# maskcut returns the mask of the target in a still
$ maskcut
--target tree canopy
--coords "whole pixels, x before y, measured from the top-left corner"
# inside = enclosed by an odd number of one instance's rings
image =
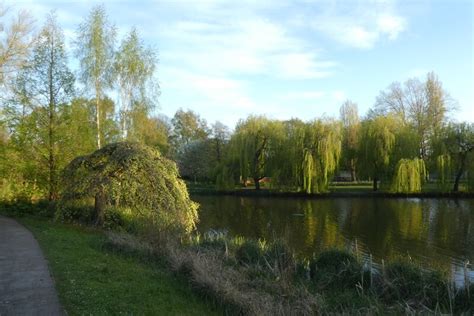
[[[59,218],[68,218],[71,209],[78,205],[83,205],[88,203],[89,209],[94,205],[96,223],[102,224],[108,212],[117,211],[124,216],[128,216],[134,221],[152,231],[174,230],[180,232],[189,232],[194,228],[197,217],[197,204],[190,200],[185,183],[178,178],[178,171],[175,163],[164,157],[155,149],[136,143],[121,142],[109,144],[89,155],[77,157],[66,166],[62,177],[63,191],[61,195],[60,206],[57,214]]]

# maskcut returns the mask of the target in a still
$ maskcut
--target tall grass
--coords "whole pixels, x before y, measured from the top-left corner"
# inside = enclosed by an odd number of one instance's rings
[[[151,251],[166,259],[171,269],[176,273],[185,277],[197,292],[208,299],[222,306],[228,314],[261,315],[308,315],[334,313],[368,313],[383,314],[388,313],[473,313],[474,309],[472,297],[473,285],[469,285],[465,288],[458,288],[445,276],[438,272],[428,270],[410,260],[399,260],[383,264],[381,271],[375,271],[370,257],[365,261],[354,253],[346,250],[333,249],[327,250],[312,258],[297,259],[282,239],[272,242],[247,239],[241,237],[229,238],[224,232],[213,232],[207,234],[196,235],[180,243],[168,241],[163,241],[160,247],[153,246]],[[131,242],[112,233],[109,237],[111,244],[121,248],[143,247],[141,241]]]

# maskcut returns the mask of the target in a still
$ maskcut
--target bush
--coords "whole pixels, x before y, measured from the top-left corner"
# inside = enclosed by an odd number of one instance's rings
[[[235,254],[236,259],[239,263],[250,264],[258,264],[263,263],[263,250],[261,245],[258,241],[254,240],[245,240],[242,244],[237,250]]]
[[[434,309],[436,304],[440,304],[445,307],[449,306],[448,285],[440,272],[431,271],[425,271],[413,263],[409,262],[394,262],[387,266],[385,273],[386,282],[382,297],[387,302],[403,301],[408,302],[412,305],[423,305]]]
[[[15,216],[21,216],[30,215],[41,216],[45,217],[50,218],[54,216],[55,207],[54,203],[46,200],[40,200],[36,202],[32,202],[28,199],[19,199],[15,201],[4,201],[0,202],[0,212],[6,215]]]
[[[355,289],[355,287],[361,280],[362,267],[355,257],[355,256],[346,251],[334,249],[322,252],[317,259],[310,260],[310,275],[312,280],[319,286],[324,288],[328,287],[333,288],[350,288]]]
[[[125,216],[146,232],[159,236],[166,232],[186,233],[194,229],[197,218],[197,209],[198,205],[190,200],[185,183],[178,176],[178,171],[175,163],[165,158],[155,149],[136,143],[121,142],[108,145],[89,155],[77,157],[66,166],[62,178],[63,190],[57,212],[57,218],[65,220],[85,220],[94,221],[99,225],[103,225],[107,219],[115,224],[120,224],[119,213]],[[112,210],[121,210],[117,214],[113,215],[108,214]]]

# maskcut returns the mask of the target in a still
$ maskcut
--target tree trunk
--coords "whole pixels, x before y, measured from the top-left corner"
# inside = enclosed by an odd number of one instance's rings
[[[376,177],[374,177],[373,182],[373,190],[374,192],[378,190],[378,178]]]
[[[54,141],[55,109],[54,89],[53,84],[53,80],[54,56],[54,52],[55,51],[51,50],[50,57],[48,73],[49,104],[48,111],[48,153],[49,183],[49,194],[48,198],[50,202],[51,201],[56,199],[56,169],[54,147]]]
[[[254,178],[255,188],[256,190],[260,190],[260,187],[259,178]]]
[[[464,168],[466,164],[467,152],[464,155],[462,154],[459,155],[459,163],[460,161],[458,172],[456,173],[456,177],[454,180],[453,192],[459,192],[459,181],[461,181],[462,174],[464,173]]]
[[[354,159],[351,159],[350,161],[351,181],[353,182],[357,181],[356,176],[356,172],[355,163]]]
[[[101,142],[100,123],[100,97],[97,91],[98,91],[97,85],[96,87],[96,118],[97,136],[96,134],[97,142],[97,148],[100,149],[101,147]]]
[[[96,220],[95,224],[98,226],[102,226],[104,222],[105,214],[106,201],[104,192],[101,190],[95,194],[95,210]]]

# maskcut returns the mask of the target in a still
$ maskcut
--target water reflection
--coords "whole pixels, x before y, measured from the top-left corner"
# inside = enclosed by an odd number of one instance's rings
[[[447,199],[390,199],[356,198],[318,199],[256,198],[225,196],[195,196],[192,198],[201,204],[199,230],[203,232],[211,228],[228,230],[230,234],[270,240],[281,237],[286,239],[291,247],[299,254],[307,256],[330,247],[347,247],[357,241],[360,250],[373,255],[376,262],[383,258],[393,258],[399,256],[409,256],[451,272],[453,277],[459,281],[464,278],[463,263],[467,260],[474,263],[474,199],[451,200]],[[474,272],[470,270],[471,278],[474,282]]]

